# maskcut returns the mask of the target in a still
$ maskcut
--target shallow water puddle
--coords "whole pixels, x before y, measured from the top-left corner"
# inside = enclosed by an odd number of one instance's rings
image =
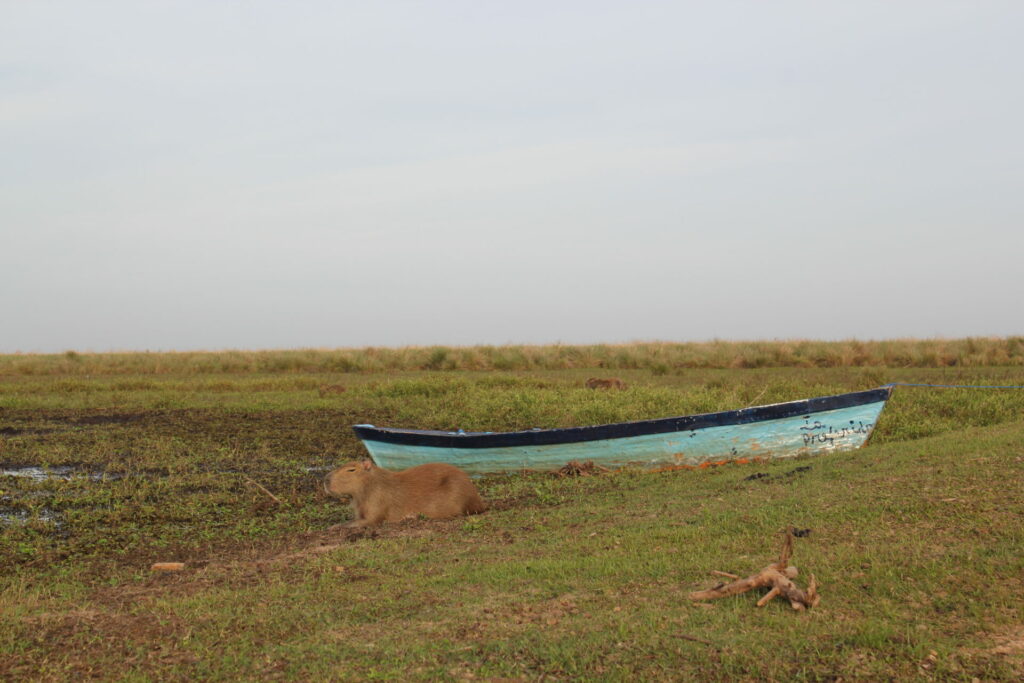
[[[155,472],[150,470],[134,472],[108,472],[85,469],[71,465],[60,465],[56,466],[40,466],[0,467],[0,478],[7,476],[38,482],[54,480],[70,480],[80,476],[93,481],[114,481],[132,477],[155,478],[170,476],[167,472]],[[315,465],[301,467],[304,473],[312,475],[321,475],[336,468],[332,465]],[[228,468],[210,471],[219,474],[234,474],[248,476],[249,472],[237,469]]]
[[[7,476],[23,478],[27,478],[34,481],[45,481],[51,479],[70,479],[74,474],[74,468],[70,466],[42,467],[36,466],[27,466],[25,467],[0,469],[0,476]]]
[[[0,526],[12,526],[28,523],[34,516],[32,512],[23,509],[0,506]],[[63,524],[63,516],[58,512],[49,508],[39,508],[36,514],[39,520],[45,522],[51,522],[59,529]]]
[[[86,477],[93,481],[108,480],[114,480],[123,478],[125,474],[89,471],[65,465],[52,467],[30,466],[0,469],[0,477],[7,476],[27,479],[38,482],[53,480],[69,480],[77,476]]]

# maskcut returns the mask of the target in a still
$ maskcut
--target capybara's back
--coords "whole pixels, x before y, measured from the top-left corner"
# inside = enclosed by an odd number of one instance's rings
[[[465,472],[452,465],[441,463],[430,463],[411,468],[395,473],[395,478],[400,482],[401,494],[396,501],[402,509],[395,520],[388,514],[388,521],[395,521],[420,514],[433,518],[443,518],[480,513],[486,510],[486,506],[480,496],[475,486]]]

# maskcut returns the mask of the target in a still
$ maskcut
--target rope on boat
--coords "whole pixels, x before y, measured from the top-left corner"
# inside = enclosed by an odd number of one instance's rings
[[[894,387],[898,386],[921,387],[951,388],[968,389],[1024,389],[1024,385],[958,385],[936,384],[918,383],[893,382],[882,385],[882,387]]]

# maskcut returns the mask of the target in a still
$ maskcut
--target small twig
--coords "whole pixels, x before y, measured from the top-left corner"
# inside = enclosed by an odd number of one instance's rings
[[[674,636],[682,639],[706,645],[712,647],[716,649],[720,649],[718,645],[714,643],[691,635],[680,633],[675,633]]]
[[[754,406],[757,402],[764,394],[768,388],[767,384],[758,395],[748,404],[747,408]]]
[[[248,483],[255,485],[257,487],[278,504],[284,504],[281,500],[262,485],[254,480],[247,476],[243,475]]]
[[[742,578],[738,575],[730,573],[716,570],[711,570],[711,574],[733,579],[739,579]]]

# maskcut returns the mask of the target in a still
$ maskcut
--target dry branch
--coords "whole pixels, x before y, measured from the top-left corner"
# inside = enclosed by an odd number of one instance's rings
[[[591,461],[581,462],[573,460],[569,462],[557,471],[558,475],[563,477],[570,476],[586,476],[612,472],[609,468],[596,464]]]
[[[281,500],[262,485],[248,476],[244,476],[245,480],[249,483],[252,484],[261,490],[275,502],[278,504],[283,504]]]
[[[692,600],[709,600],[743,593],[756,588],[769,587],[769,591],[756,603],[760,608],[779,595],[789,601],[791,606],[798,611],[819,605],[820,597],[817,593],[817,583],[812,573],[806,592],[799,588],[793,581],[798,575],[797,567],[788,565],[793,549],[793,530],[788,528],[778,561],[766,567],[759,572],[746,578],[739,578],[725,572],[713,571],[716,575],[732,577],[738,579],[728,584],[719,584],[711,589],[690,593],[688,597]]]

